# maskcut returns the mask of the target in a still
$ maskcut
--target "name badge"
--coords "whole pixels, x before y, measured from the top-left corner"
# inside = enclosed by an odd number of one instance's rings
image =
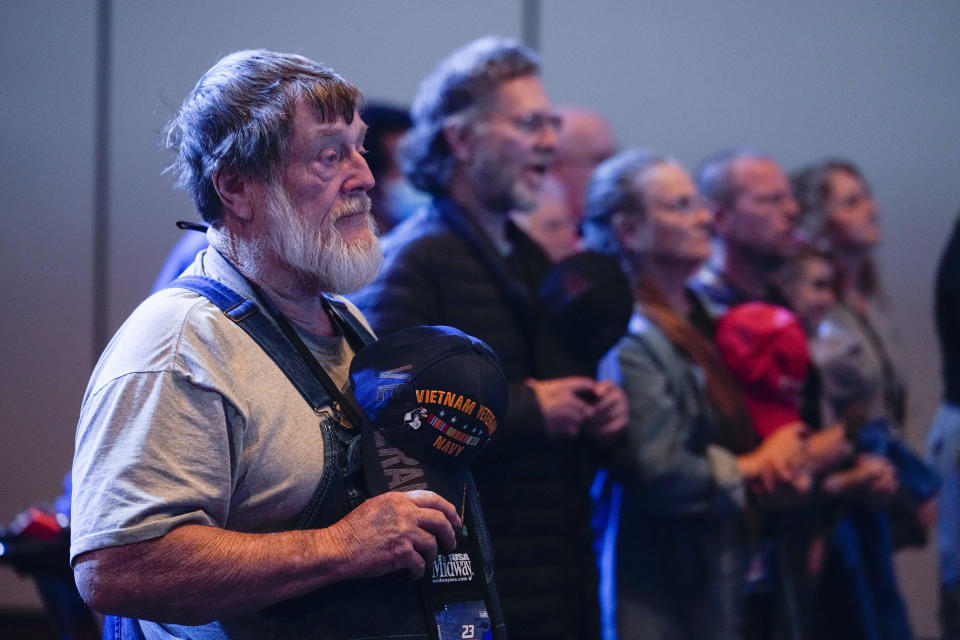
[[[433,613],[437,629],[439,640],[492,640],[491,625],[486,605],[483,601],[452,602],[443,604],[440,610]]]
[[[483,565],[477,542],[464,528],[457,536],[457,548],[451,553],[438,553],[434,562],[420,582],[420,592],[432,637],[438,640],[492,640],[492,626],[489,613]]]

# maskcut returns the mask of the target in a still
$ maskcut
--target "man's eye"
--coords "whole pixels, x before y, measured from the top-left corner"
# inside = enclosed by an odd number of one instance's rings
[[[328,165],[336,164],[339,160],[339,153],[332,150],[321,153],[320,158],[321,162]]]

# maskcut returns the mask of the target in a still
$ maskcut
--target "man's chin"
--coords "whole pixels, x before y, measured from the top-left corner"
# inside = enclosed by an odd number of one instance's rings
[[[338,294],[348,294],[359,290],[374,280],[378,273],[383,257],[379,241],[371,236],[361,249],[355,243],[353,249],[348,256],[340,256],[331,260],[325,261],[317,275],[317,280],[321,290],[326,292]]]
[[[367,212],[342,216],[335,221],[334,225],[341,238],[352,245],[363,242],[368,242],[378,236],[375,220],[371,212]]]
[[[530,212],[535,210],[540,203],[540,192],[524,187],[515,187],[512,194],[512,205],[511,210],[523,212]]]

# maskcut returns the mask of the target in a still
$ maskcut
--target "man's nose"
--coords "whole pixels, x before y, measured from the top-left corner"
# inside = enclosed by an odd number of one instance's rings
[[[364,157],[356,150],[353,158],[352,175],[343,183],[343,189],[348,192],[352,192],[361,191],[366,192],[373,188],[375,181],[374,177]]]

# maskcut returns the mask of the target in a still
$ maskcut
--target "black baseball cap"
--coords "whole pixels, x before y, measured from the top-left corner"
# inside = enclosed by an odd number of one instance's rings
[[[593,251],[582,251],[558,262],[546,276],[538,292],[549,327],[564,348],[577,358],[593,367],[626,333],[633,308],[633,296],[629,282],[618,261],[613,257]]]
[[[363,464],[368,487],[372,493],[425,489],[434,491],[452,503],[463,516],[465,481],[468,467],[501,425],[508,406],[507,383],[497,355],[482,341],[451,327],[441,326],[417,326],[390,334],[361,349],[351,362],[350,377],[354,396],[367,419],[362,428]]]

